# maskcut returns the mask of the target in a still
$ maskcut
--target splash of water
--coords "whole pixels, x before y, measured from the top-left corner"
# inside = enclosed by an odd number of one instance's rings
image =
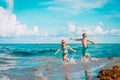
[[[76,62],[74,58],[70,58],[69,64],[76,64]]]

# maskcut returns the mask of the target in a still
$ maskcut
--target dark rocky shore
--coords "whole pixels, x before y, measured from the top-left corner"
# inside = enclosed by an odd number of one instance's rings
[[[98,75],[96,79],[94,80],[120,80],[120,59],[116,60],[115,62],[111,63],[104,67],[100,70]]]

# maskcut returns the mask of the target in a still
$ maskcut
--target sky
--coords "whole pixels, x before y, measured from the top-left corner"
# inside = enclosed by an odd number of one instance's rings
[[[77,38],[82,38],[82,33],[86,32],[88,35],[88,39],[89,39],[97,43],[120,43],[120,9],[119,4],[120,6],[120,0],[0,0],[0,43],[59,43],[63,39],[67,40],[68,43],[79,43],[81,42],[72,41],[68,39],[72,37]]]

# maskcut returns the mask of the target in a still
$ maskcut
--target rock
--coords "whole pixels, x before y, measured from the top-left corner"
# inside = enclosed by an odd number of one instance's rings
[[[116,80],[120,80],[120,76],[119,78],[116,78]]]
[[[117,75],[115,74],[114,73],[111,77],[114,79],[116,79]]]
[[[99,80],[114,80],[110,77],[103,77]]]
[[[100,80],[100,78],[96,78],[95,80]]]
[[[47,68],[47,70],[52,70],[52,68]]]
[[[113,60],[113,58],[112,57],[108,57],[108,60]]]
[[[115,66],[114,65],[112,69],[101,70],[98,75],[98,77],[94,80],[120,80],[120,66],[116,65]]]

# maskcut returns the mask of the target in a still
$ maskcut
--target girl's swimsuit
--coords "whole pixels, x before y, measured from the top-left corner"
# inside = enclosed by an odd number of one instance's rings
[[[65,50],[69,50],[66,48],[62,48],[63,52]]]
[[[62,54],[62,56],[63,56],[67,55],[68,51],[68,48],[62,48],[63,52],[64,52],[65,49],[66,51],[67,52]]]

